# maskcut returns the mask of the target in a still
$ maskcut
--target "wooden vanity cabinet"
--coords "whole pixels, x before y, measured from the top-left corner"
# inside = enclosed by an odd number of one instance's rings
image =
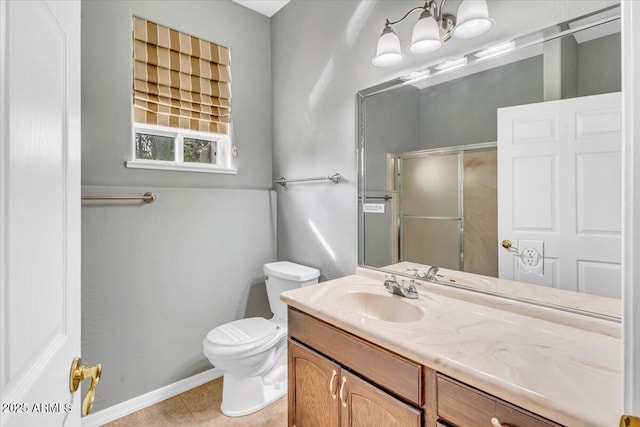
[[[289,337],[288,352],[288,387],[289,427],[479,427],[491,427],[499,425],[506,427],[562,427],[557,424],[430,369],[295,309],[289,307],[288,318]]]
[[[289,407],[288,422],[289,427],[421,427],[423,423],[423,412],[419,405],[423,401],[422,390],[422,366],[367,342],[296,310],[289,309],[288,378],[289,384],[288,403]],[[401,393],[389,393],[393,386],[400,389]]]

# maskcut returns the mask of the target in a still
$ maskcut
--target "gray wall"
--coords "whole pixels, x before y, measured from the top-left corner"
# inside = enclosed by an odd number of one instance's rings
[[[367,143],[365,157],[366,180],[365,185],[367,196],[383,196],[390,193],[387,191],[387,168],[386,157],[387,153],[391,153],[415,151],[419,148],[420,136],[420,110],[419,105],[420,93],[414,86],[405,86],[396,90],[383,92],[366,98],[365,105],[365,129]],[[385,213],[365,213],[364,220],[364,250],[363,257],[366,265],[381,267],[392,264],[392,249],[390,244],[392,233],[392,220],[391,201],[378,200],[372,199],[367,202],[385,205]]]
[[[412,86],[405,86],[397,89],[376,94],[366,98],[365,105],[365,128],[367,144],[365,148],[366,191],[385,191],[387,187],[386,160],[386,153],[408,152],[420,149],[420,91]]]
[[[85,202],[82,211],[82,355],[84,363],[102,363],[103,370],[94,410],[102,409],[212,368],[203,354],[202,340],[212,328],[235,319],[253,316],[270,316],[263,277],[262,264],[275,260],[275,193],[267,190],[197,189],[172,189],[164,187],[114,187],[84,186],[84,194],[138,194],[154,190],[158,198],[154,204]]]
[[[82,1],[82,178],[84,194],[142,194],[147,191],[156,191],[159,201],[150,205],[139,203],[83,203],[82,222],[82,356],[85,363],[102,363],[103,371],[94,412],[211,368],[202,351],[202,339],[212,327],[249,315],[270,315],[263,281],[262,264],[275,260],[275,193],[270,192],[272,171],[271,64],[270,20],[230,1],[86,1]],[[234,162],[239,171],[236,176],[201,173],[128,169],[123,166],[131,150],[131,94],[132,78],[131,19],[134,14],[231,48],[233,109],[235,136],[240,155]]]
[[[415,0],[371,1],[294,0],[272,18],[272,54],[273,86],[274,176],[312,176],[340,172],[346,178],[344,184],[302,185],[278,192],[278,257],[318,266],[325,277],[332,278],[352,273],[357,263],[357,220],[356,107],[355,95],[358,91],[406,73],[464,53],[540,29],[617,3],[613,1],[488,1],[490,12],[496,23],[492,31],[472,40],[452,40],[435,54],[424,56],[408,56],[404,63],[390,69],[375,68],[371,63],[377,39],[381,32],[386,18],[397,19],[416,4]],[[411,24],[406,22],[397,26],[396,31],[405,47],[410,38]],[[455,10],[460,2],[449,1],[446,10]],[[310,223],[314,224],[318,234],[311,230]],[[328,246],[336,256],[331,256]]]
[[[621,43],[620,32],[601,38],[579,44],[578,53],[578,90],[579,96],[584,96],[621,91]]]
[[[497,141],[497,108],[533,103],[543,101],[543,56],[537,56],[500,67],[491,69],[434,86],[422,89],[420,99],[420,131],[421,149],[427,149]]]

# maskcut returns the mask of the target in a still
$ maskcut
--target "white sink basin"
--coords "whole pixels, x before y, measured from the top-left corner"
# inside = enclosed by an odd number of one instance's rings
[[[401,297],[392,295],[383,295],[375,293],[357,291],[345,293],[339,297],[340,304],[350,311],[361,315],[368,318],[390,322],[414,322],[422,320],[425,315],[424,310]]]

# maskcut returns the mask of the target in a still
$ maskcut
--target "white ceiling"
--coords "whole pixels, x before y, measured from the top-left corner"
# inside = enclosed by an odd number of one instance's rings
[[[264,15],[268,17],[272,16],[288,3],[291,0],[231,0],[241,5],[251,9]]]

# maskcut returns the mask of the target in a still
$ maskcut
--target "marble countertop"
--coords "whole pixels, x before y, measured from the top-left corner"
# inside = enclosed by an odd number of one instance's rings
[[[521,407],[568,426],[612,426],[618,424],[622,405],[621,380],[621,340],[609,331],[620,327],[619,323],[570,313],[560,315],[566,322],[549,321],[547,315],[531,316],[531,307],[523,303],[473,293],[421,282],[418,299],[411,300],[389,294],[384,288],[382,273],[359,268],[357,274],[286,292],[280,298],[289,305],[408,358]],[[400,305],[407,313],[421,311],[421,319],[408,322],[395,322],[378,319],[386,313],[354,310],[354,293],[374,294],[376,299],[383,298],[401,299]],[[519,306],[528,315],[518,313]],[[457,299],[455,292],[465,295]],[[487,304],[492,298],[497,304]]]

